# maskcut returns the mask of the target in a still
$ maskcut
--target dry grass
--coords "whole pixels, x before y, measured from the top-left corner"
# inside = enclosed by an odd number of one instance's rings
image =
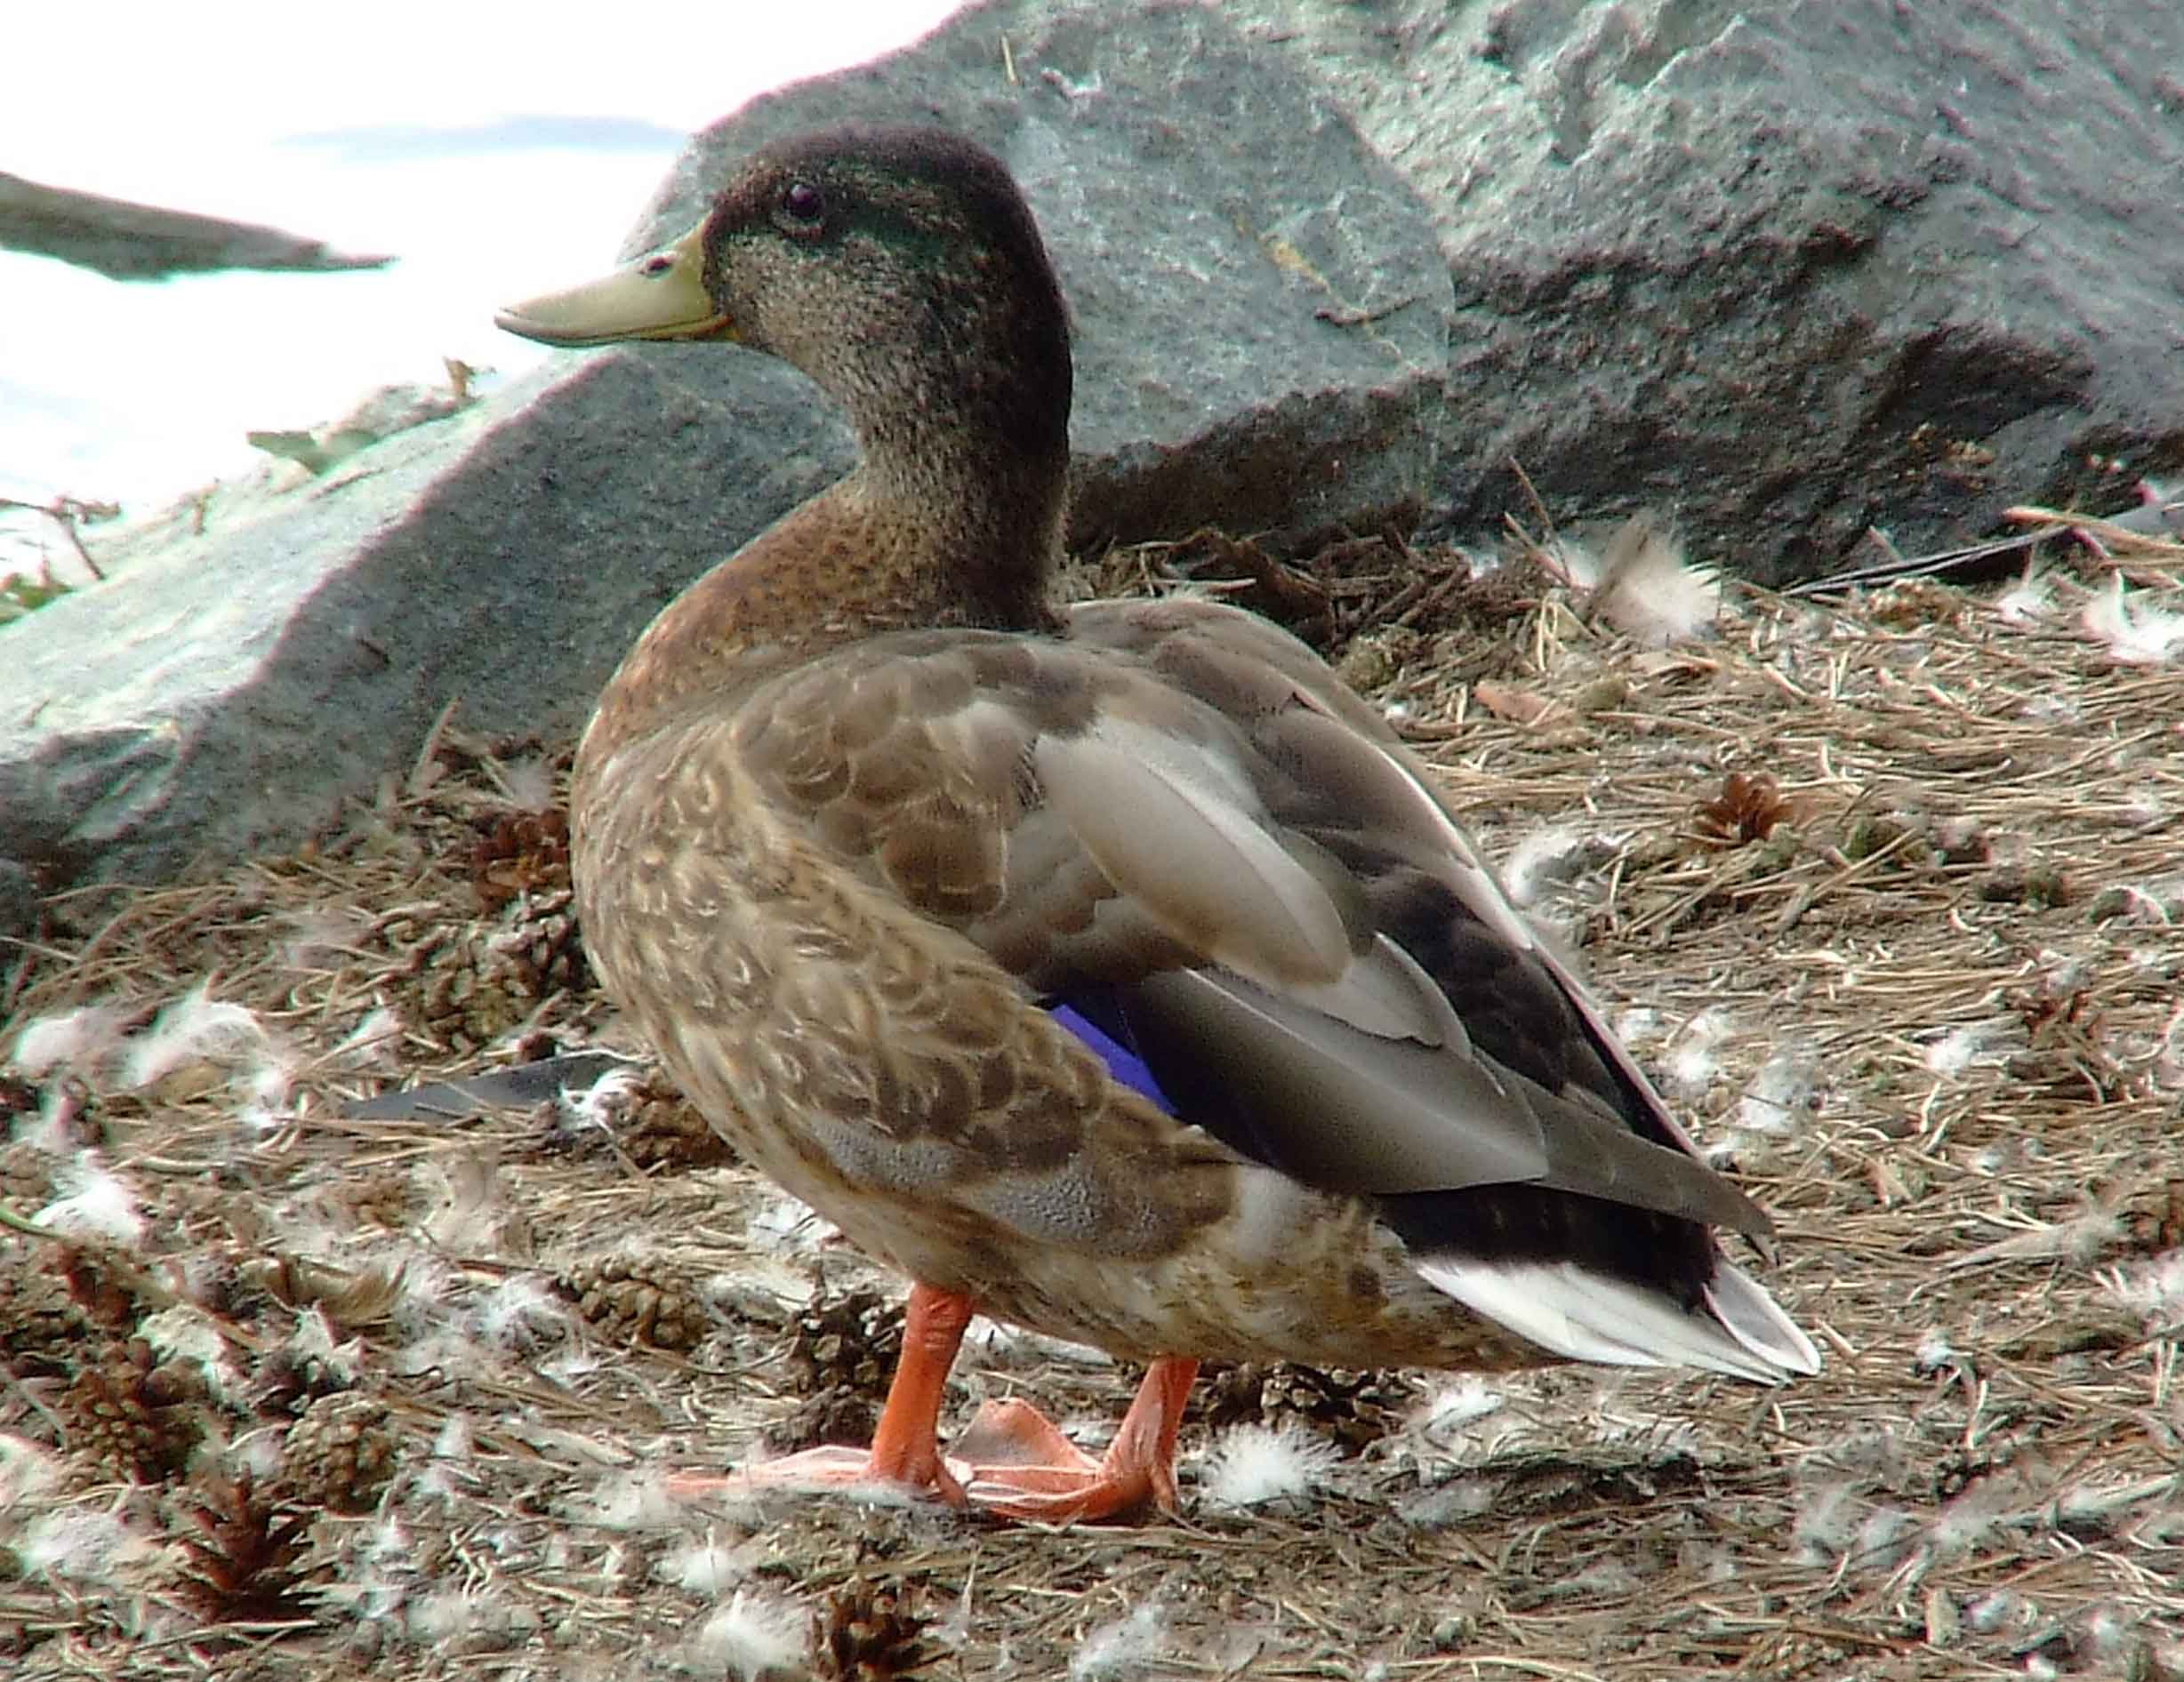
[[[1137,1530],[1013,1531],[892,1506],[667,1500],[659,1470],[718,1465],[869,1404],[889,1318],[854,1294],[884,1281],[739,1167],[713,1162],[672,1094],[642,1085],[460,1124],[342,1120],[343,1101],[396,1082],[613,1037],[567,924],[547,754],[448,732],[338,840],[200,887],[72,896],[7,980],[7,1030],[95,1004],[52,1068],[0,1088],[18,1139],[0,1159],[0,1201],[20,1216],[71,1197],[78,1238],[0,1232],[0,1661],[27,1677],[737,1675],[791,1647],[815,1615],[877,1676],[905,1673],[919,1643],[855,1585],[901,1591],[942,1676],[1523,1678],[2169,1676],[2184,1668],[2180,1101],[2184,1095],[2184,681],[2174,666],[2119,665],[2080,631],[2068,581],[2049,613],[2007,624],[1986,598],[1920,582],[1833,610],[1746,594],[1715,641],[1648,654],[1586,630],[1554,587],[1521,576],[1476,585],[1455,558],[1363,545],[1314,573],[1208,545],[1110,559],[1109,583],[1205,559],[1319,633],[1405,722],[1545,914],[1573,934],[1639,1053],[1781,1222],[1781,1258],[1764,1276],[1827,1349],[1827,1373],[1771,1394],[1715,1381],[1554,1371],[1489,1384],[1434,1375],[1230,1375],[1213,1418],[1284,1414],[1363,1446],[1300,1510],[1192,1514]],[[966,1355],[955,1405],[1019,1388],[1095,1434],[1120,1416],[1133,1375],[1041,1340],[1000,1334]],[[243,1015],[153,1016],[199,984]]]

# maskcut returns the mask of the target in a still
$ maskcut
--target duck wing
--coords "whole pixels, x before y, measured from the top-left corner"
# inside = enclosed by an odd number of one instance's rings
[[[1576,1358],[1641,1364],[1669,1359],[1764,1381],[1819,1370],[1818,1350],[1755,1281],[1722,1257],[1708,1226],[1738,1229],[1764,1245],[1772,1228],[1758,1207],[1696,1160],[1696,1147],[1609,1026],[1582,980],[1515,910],[1423,768],[1379,716],[1304,645],[1266,621],[1216,604],[1178,597],[1161,603],[1090,603],[1072,612],[1075,639],[1128,654],[1234,723],[1254,747],[1269,812],[1343,861],[1364,885],[1378,935],[1422,972],[1467,1035],[1435,1054],[1414,1043],[1364,1044],[1356,1028],[1215,971],[1149,977],[1115,1006],[1120,1026],[1191,1115],[1203,1115],[1224,1098],[1266,1141],[1252,1154],[1290,1157],[1326,1184],[1356,1186],[1345,1173],[1365,1173],[1385,1220],[1410,1243],[1425,1277],[1476,1309]],[[1403,1147],[1460,1125],[1477,1150],[1530,1125],[1546,1141],[1549,1168],[1463,1190],[1427,1189]],[[1346,1125],[1366,1105],[1377,1125]]]
[[[1161,603],[1088,602],[1073,612],[1071,632],[1078,640],[1128,653],[1237,725],[1281,781],[1266,789],[1271,810],[1344,860],[1367,885],[1377,915],[1427,966],[1456,1012],[1483,1041],[1487,1054],[1570,1098],[1586,1093],[1609,1105],[1640,1136],[1693,1155],[1697,1148],[1610,1028],[1581,977],[1519,914],[1421,764],[1375,709],[1348,689],[1309,648],[1265,620],[1216,603],[1177,597]],[[1744,1220],[1723,1222],[1760,1239],[1770,1229],[1755,1207]]]
[[[1523,925],[1414,761],[1311,653],[1262,621],[1206,604],[1080,607],[1063,641],[963,630],[903,633],[871,639],[778,678],[738,711],[736,755],[767,795],[869,885],[971,941],[1038,999],[1072,1005],[1139,1054],[1179,1116],[1241,1154],[1317,1189],[1371,1198],[1442,1288],[1562,1352],[1607,1358],[1586,1326],[1564,1333],[1502,1300],[1570,1273],[1579,1320],[1627,1321],[1620,1294],[1672,1300],[1685,1318],[1727,1274],[1709,1228],[1769,1233],[1758,1207],[1703,1165],[1575,981]],[[1775,1310],[1746,1338],[1770,1351],[1730,1371],[1794,1366],[1802,1336]]]

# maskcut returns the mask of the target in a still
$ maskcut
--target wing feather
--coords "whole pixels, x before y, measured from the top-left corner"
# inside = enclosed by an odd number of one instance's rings
[[[1765,1215],[1703,1163],[1578,980],[1526,925],[1414,757],[1310,652],[1264,621],[1205,603],[1078,609],[1072,641],[1043,644],[960,629],[881,637],[808,668],[759,707],[744,749],[778,801],[805,807],[809,827],[923,915],[962,931],[1035,992],[1096,989],[1118,1003],[1148,1062],[1202,1087],[1183,1109],[1238,1145],[1322,1189],[1390,1197],[1519,1182],[1764,1236]],[[1377,883],[1406,876],[1431,885],[1471,942],[1452,957],[1477,996],[1457,1008],[1448,979],[1387,932]],[[1506,996],[1538,1000],[1538,1035],[1558,1060],[1579,1037],[1578,1061],[1514,1060],[1465,1011]]]
[[[1352,962],[1352,941],[1341,911],[1322,879],[1287,850],[1244,787],[1227,786],[1216,756],[1110,717],[1082,734],[1042,734],[1033,749],[1033,763],[1050,809],[1063,820],[1117,891],[1137,902],[1168,935],[1217,963],[1274,986],[1335,982]]]

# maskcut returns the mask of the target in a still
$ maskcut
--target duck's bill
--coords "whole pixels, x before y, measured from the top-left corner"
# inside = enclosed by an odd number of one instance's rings
[[[558,347],[586,347],[634,340],[734,339],[735,324],[712,301],[704,285],[703,225],[683,237],[597,280],[533,299],[495,313],[495,324],[518,335]]]

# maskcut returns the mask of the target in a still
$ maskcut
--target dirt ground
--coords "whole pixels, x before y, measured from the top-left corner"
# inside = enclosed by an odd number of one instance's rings
[[[2055,553],[2038,589],[1907,584],[1822,605],[1730,588],[1712,636],[1654,653],[1586,623],[1567,590],[1520,565],[1475,582],[1457,557],[1367,545],[1294,572],[1215,543],[1108,557],[1095,582],[1111,589],[1210,572],[1321,637],[1436,765],[1520,894],[1579,949],[1618,1025],[1706,1144],[1779,1221],[1779,1259],[1750,1263],[1824,1348],[1826,1372],[1781,1389],[1564,1368],[1514,1377],[1237,1369],[1212,1374],[1184,1439],[1185,1517],[1131,1528],[1012,1529],[904,1505],[670,1494],[663,1478],[859,1426],[885,1383],[896,1286],[733,1160],[664,1085],[627,1077],[470,1118],[349,1117],[353,1102],[410,1083],[618,1040],[569,918],[555,744],[476,741],[452,718],[411,771],[316,846],[193,887],[65,895],[44,939],[4,962],[0,1295],[0,1670],[27,1678],[1206,1677],[1400,1678],[2184,1676],[2184,1403],[2176,1337],[2184,1311],[2184,664],[2156,661],[2175,563],[2140,567],[2116,631],[2101,568]],[[1136,1375],[1094,1354],[996,1327],[966,1348],[950,1410],[1020,1392],[1095,1445],[1120,1417]],[[1235,1462],[1257,1447],[1288,1493],[1242,1506]]]

